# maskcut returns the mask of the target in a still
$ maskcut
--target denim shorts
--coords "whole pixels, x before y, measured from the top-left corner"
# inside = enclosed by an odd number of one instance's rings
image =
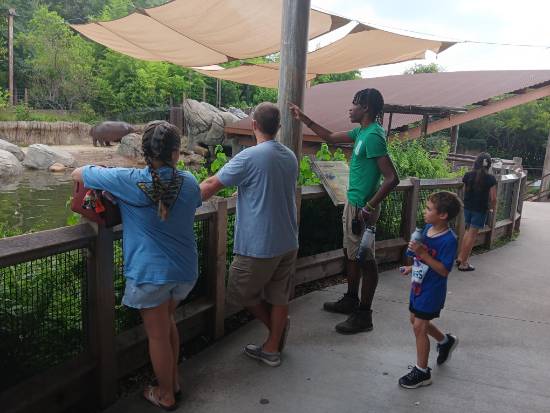
[[[192,290],[195,285],[196,281],[184,283],[153,284],[149,283],[136,284],[134,280],[130,279],[126,279],[126,283],[124,295],[122,300],[122,304],[136,309],[153,308],[158,306],[171,299],[178,302],[186,298]]]
[[[465,227],[471,227],[479,229],[483,229],[485,225],[487,217],[487,212],[483,212],[473,211],[465,208],[464,211]]]

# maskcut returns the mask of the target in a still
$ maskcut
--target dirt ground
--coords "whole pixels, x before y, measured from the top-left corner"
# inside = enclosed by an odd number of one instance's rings
[[[108,147],[95,147],[91,145],[58,145],[54,147],[68,152],[75,158],[78,167],[88,164],[97,164],[109,167],[113,167],[117,166],[122,167],[127,167],[144,166],[133,160],[117,154],[118,143]]]

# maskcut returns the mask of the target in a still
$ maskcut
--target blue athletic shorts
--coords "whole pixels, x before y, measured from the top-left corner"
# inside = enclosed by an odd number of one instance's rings
[[[152,284],[150,283],[136,284],[132,279],[126,279],[126,283],[124,295],[122,300],[122,304],[136,309],[151,308],[157,307],[170,299],[178,302],[186,298],[192,290],[195,285],[196,281],[185,283]]]
[[[473,211],[465,208],[464,211],[465,227],[471,227],[479,229],[483,229],[485,225],[487,217],[487,212],[483,212]]]

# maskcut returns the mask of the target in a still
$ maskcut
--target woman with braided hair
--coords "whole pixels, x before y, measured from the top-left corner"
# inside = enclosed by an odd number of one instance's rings
[[[179,336],[174,320],[174,314],[178,303],[186,297],[194,287],[198,276],[197,251],[193,227],[195,211],[202,203],[198,183],[190,173],[178,171],[175,167],[179,158],[180,144],[180,132],[175,126],[163,121],[156,121],[148,124],[143,134],[142,149],[147,164],[146,168],[103,168],[91,165],[76,169],[73,173],[73,179],[83,182],[87,188],[107,191],[114,195],[120,208],[123,226],[123,236],[124,272],[126,280],[125,292],[122,301],[126,305],[140,310],[148,340],[150,357],[159,386],[146,388],[143,395],[147,401],[165,410],[177,409],[176,399],[181,395],[177,365],[179,353]]]
[[[366,229],[373,232],[380,213],[380,204],[399,182],[397,173],[387,151],[385,131],[382,126],[384,103],[382,95],[377,89],[370,88],[356,92],[349,110],[349,122],[360,124],[354,130],[333,132],[321,126],[311,119],[296,105],[290,104],[291,111],[296,119],[301,121],[329,144],[354,143],[351,159],[347,200],[342,218],[344,234],[343,246],[347,261],[347,269],[348,291],[339,301],[324,303],[324,310],[344,314],[350,314],[347,320],[336,325],[336,331],[342,334],[352,334],[373,330],[371,305],[378,282],[378,270],[374,255],[374,242],[359,261],[358,252],[361,239]],[[362,279],[361,297],[359,300],[359,288]],[[384,180],[380,186],[381,175]]]

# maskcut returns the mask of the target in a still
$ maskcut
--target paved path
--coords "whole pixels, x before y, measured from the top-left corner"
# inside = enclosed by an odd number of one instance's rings
[[[291,302],[292,327],[283,364],[278,368],[271,368],[245,357],[240,351],[244,344],[261,340],[265,334],[259,322],[250,323],[205,351],[182,364],[181,370],[184,381],[184,401],[177,412],[210,413],[284,413],[292,412],[309,413],[410,412],[550,412],[550,203],[526,203],[521,235],[519,239],[491,252],[474,257],[472,262],[478,270],[471,273],[452,272],[449,282],[449,295],[439,325],[459,336],[461,341],[451,360],[443,367],[435,367],[435,353],[430,354],[433,385],[412,391],[398,388],[397,380],[415,360],[414,339],[408,323],[408,281],[394,271],[383,273],[375,301],[374,331],[353,336],[340,336],[332,327],[344,317],[321,311],[322,302],[338,298],[345,288],[341,285],[312,293]],[[113,413],[131,412],[142,413],[159,411],[134,395],[119,402],[107,411]]]

